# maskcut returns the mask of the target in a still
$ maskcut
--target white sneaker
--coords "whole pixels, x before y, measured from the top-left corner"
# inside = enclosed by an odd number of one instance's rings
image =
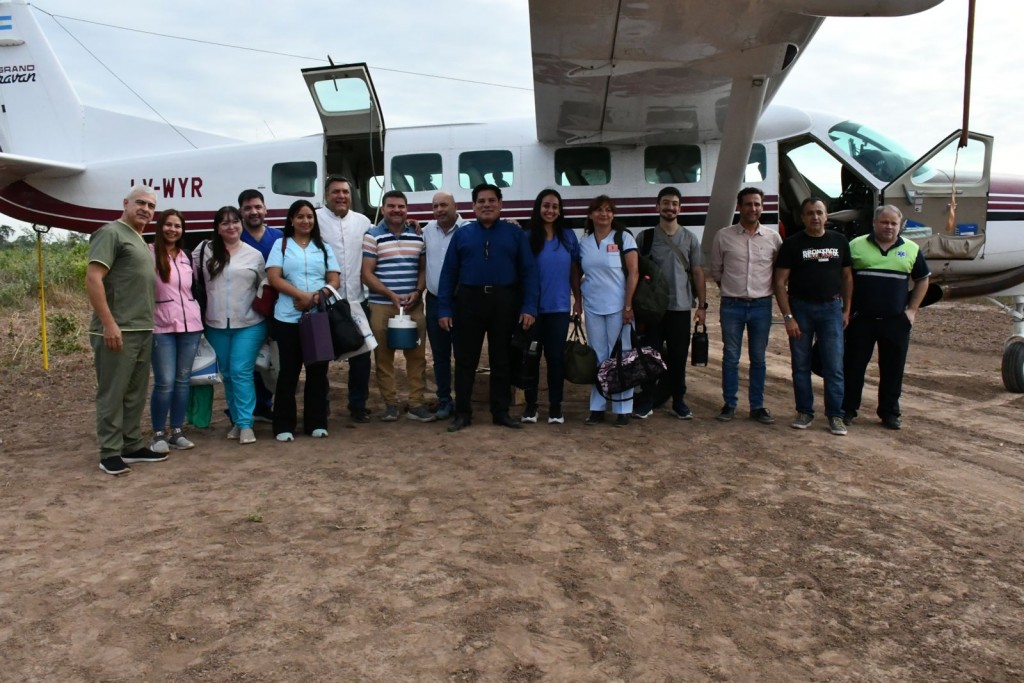
[[[233,425],[227,434],[227,439],[234,440],[239,439],[240,435],[240,429],[237,425]]]
[[[239,443],[243,445],[254,443],[256,439],[254,432],[252,428],[241,428],[239,436]]]
[[[185,437],[181,428],[172,429],[167,441],[171,448],[178,450],[186,450],[194,448],[195,444]]]

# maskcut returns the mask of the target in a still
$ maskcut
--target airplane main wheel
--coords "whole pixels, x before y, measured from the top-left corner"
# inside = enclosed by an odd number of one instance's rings
[[[1013,341],[1005,347],[1002,359],[1002,377],[1005,389],[1013,393],[1024,393],[1024,341]]]

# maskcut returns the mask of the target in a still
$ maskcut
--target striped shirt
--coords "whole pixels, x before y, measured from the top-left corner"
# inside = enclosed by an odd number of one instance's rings
[[[363,239],[363,257],[376,259],[374,273],[384,286],[399,296],[410,293],[416,289],[421,257],[425,251],[424,239],[411,227],[407,225],[397,237],[388,229],[387,224],[383,222],[368,231]],[[369,303],[388,304],[392,302],[385,296],[371,291],[368,299]]]

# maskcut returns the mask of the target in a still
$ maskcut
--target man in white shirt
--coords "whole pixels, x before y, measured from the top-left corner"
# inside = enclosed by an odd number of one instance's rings
[[[438,325],[438,287],[441,271],[448,248],[455,231],[466,221],[458,214],[457,205],[452,194],[441,191],[434,195],[432,202],[435,219],[427,223],[422,232],[426,247],[426,314],[427,334],[431,348],[438,406],[436,416],[438,420],[450,419],[453,408],[451,389],[452,377],[452,332],[444,330]]]
[[[350,180],[339,176],[331,176],[326,181],[324,203],[316,212],[322,238],[332,249],[341,269],[341,279],[339,293],[354,306],[365,306],[365,292],[361,277],[363,236],[371,226],[369,219],[360,213],[351,210],[352,192]],[[354,421],[364,423],[370,422],[367,406],[371,365],[370,352],[349,358],[348,409]]]

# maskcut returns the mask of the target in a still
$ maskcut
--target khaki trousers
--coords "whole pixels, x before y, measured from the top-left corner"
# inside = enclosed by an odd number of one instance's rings
[[[101,459],[128,454],[148,445],[148,440],[142,436],[141,421],[147,400],[152,348],[152,331],[139,332],[122,332],[123,344],[121,351],[115,352],[106,348],[102,335],[90,335],[90,343],[93,348],[97,381],[96,408],[96,428]]]
[[[370,326],[378,344],[374,352],[378,387],[386,404],[398,405],[398,394],[395,376],[394,362],[395,350],[387,345],[387,324],[389,319],[399,314],[398,308],[392,304],[369,303],[370,315]],[[418,302],[410,309],[406,308],[406,314],[416,322],[418,343],[415,348],[403,350],[409,385],[409,407],[425,406],[426,376],[425,342],[426,332],[425,316],[422,303]]]

